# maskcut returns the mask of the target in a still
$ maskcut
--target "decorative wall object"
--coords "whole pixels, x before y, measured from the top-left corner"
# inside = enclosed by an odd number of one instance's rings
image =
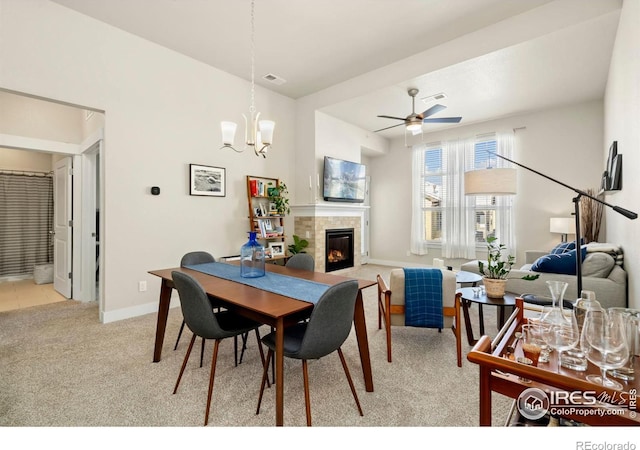
[[[613,141],[609,149],[609,153],[605,172],[603,174],[600,192],[605,191],[616,191],[622,189],[622,154],[618,154],[617,141]]]
[[[190,195],[222,197],[226,196],[226,169],[224,168],[200,165],[190,164]]]

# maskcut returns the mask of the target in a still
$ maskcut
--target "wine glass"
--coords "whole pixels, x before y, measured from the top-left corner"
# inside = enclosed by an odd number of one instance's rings
[[[557,363],[557,370],[559,374],[562,363],[562,352],[573,348],[578,344],[580,336],[578,330],[577,322],[572,310],[554,306],[539,320],[543,329],[543,339],[549,346],[558,352]]]
[[[604,310],[589,310],[586,314],[580,341],[580,345],[588,360],[599,367],[602,375],[588,375],[586,380],[604,387],[619,390],[623,387],[619,382],[607,378],[607,370],[622,368],[629,358],[629,350],[625,335],[624,323],[622,314],[612,314]]]
[[[614,377],[627,381],[634,380],[634,362],[640,351],[640,310],[631,309],[619,307],[608,308],[609,314],[620,314],[624,317],[622,318],[625,328],[625,334],[629,351],[628,362],[621,368],[611,370],[610,375]]]

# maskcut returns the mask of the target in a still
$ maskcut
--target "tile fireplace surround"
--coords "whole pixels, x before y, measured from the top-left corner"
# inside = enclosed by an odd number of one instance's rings
[[[331,229],[354,228],[354,267],[359,267],[361,263],[362,235],[362,223],[364,223],[364,213],[368,206],[348,204],[323,204],[309,205],[295,205],[291,207],[294,218],[294,233],[302,239],[306,239],[309,243],[306,252],[313,256],[315,261],[315,270],[319,272],[325,272],[325,230]]]

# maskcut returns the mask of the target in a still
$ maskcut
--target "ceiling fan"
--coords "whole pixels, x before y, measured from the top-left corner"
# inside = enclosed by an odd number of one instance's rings
[[[385,115],[378,115],[377,117],[394,119],[404,121],[402,123],[373,131],[377,132],[400,126],[405,125],[407,130],[414,133],[421,131],[423,123],[459,123],[463,117],[460,117],[428,118],[432,115],[446,108],[446,106],[437,104],[429,108],[420,114],[416,114],[415,109],[415,98],[419,91],[417,88],[409,88],[408,93],[412,100],[412,113],[405,118]]]

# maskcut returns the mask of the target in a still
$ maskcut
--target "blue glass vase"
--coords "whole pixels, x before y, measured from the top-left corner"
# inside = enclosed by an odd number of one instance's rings
[[[260,277],[265,275],[265,256],[264,247],[256,240],[257,232],[249,232],[249,241],[242,246],[240,254],[241,260],[241,277],[250,278]]]

